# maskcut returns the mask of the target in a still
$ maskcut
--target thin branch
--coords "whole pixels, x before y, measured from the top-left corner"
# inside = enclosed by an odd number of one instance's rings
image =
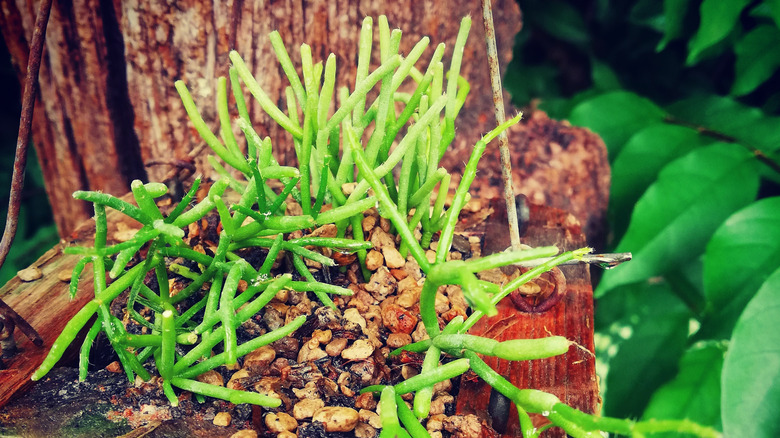
[[[493,93],[493,99],[495,107],[495,114],[497,125],[503,124],[505,119],[503,95],[500,74],[491,5],[491,0],[482,0],[483,10],[483,16],[489,68],[491,77],[491,86]],[[511,164],[507,134],[503,132],[498,136],[504,191],[504,198],[507,205],[506,211],[508,219],[510,239],[513,249],[517,250],[521,249],[520,237],[514,191],[513,190]]]
[[[32,38],[22,101],[22,110],[16,148],[6,225],[0,243],[0,268],[4,264],[16,234],[27,158],[27,151],[31,138],[31,129],[34,105],[38,89],[38,77],[42,55],[44,39],[53,0],[41,0]],[[22,318],[8,306],[0,300],[0,312],[13,319],[22,331],[37,345],[42,345],[42,340],[36,331]]]

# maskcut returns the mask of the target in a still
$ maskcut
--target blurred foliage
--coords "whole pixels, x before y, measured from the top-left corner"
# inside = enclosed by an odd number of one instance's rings
[[[597,353],[607,376],[602,381],[605,414],[641,418],[688,418],[723,430],[726,436],[780,437],[780,424],[773,415],[780,411],[780,352],[776,322],[780,317],[780,146],[780,1],[716,0],[570,0],[521,0],[525,28],[517,36],[514,59],[504,79],[516,105],[534,104],[552,115],[595,130],[606,142],[612,169],[610,250],[634,252],[634,261],[605,273],[597,289]]]
[[[22,204],[18,225],[17,234],[5,264],[0,269],[0,287],[14,276],[17,271],[25,268],[59,241],[49,202],[44,189],[43,176],[34,149],[30,146]],[[0,84],[0,102],[6,103],[0,107],[0,230],[4,230],[9,198],[9,193],[21,108],[20,88],[16,74],[11,64],[10,57],[4,44],[0,40]]]

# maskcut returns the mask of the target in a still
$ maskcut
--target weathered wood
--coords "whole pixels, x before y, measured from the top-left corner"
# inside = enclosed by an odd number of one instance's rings
[[[33,265],[42,271],[43,275],[40,279],[30,282],[23,282],[16,276],[0,289],[0,297],[35,328],[44,340],[44,347],[37,347],[25,336],[17,330],[15,336],[20,351],[12,358],[4,361],[8,369],[0,370],[0,407],[31,384],[30,377],[46,356],[52,344],[67,323],[94,295],[92,287],[92,273],[89,265],[82,275],[78,292],[72,301],[68,296],[69,283],[61,280],[60,275],[64,272],[68,276],[80,257],[62,253],[63,246],[81,245],[92,246],[94,235],[94,222],[90,219],[73,232],[68,242],[59,244],[40,257]],[[113,233],[123,227],[140,228],[138,222],[110,209],[107,213],[109,225],[109,240]],[[130,201],[132,197],[128,196],[126,200]]]
[[[54,2],[40,75],[41,92],[35,110],[34,141],[60,235],[65,236],[91,214],[86,205],[69,202],[74,190],[99,190],[117,195],[128,192],[130,180],[137,178],[159,181],[169,175],[172,160],[193,160],[199,172],[210,174],[203,155],[197,152],[204,146],[187,119],[172,82],[180,78],[187,83],[206,120],[216,130],[217,125],[214,98],[216,78],[227,74],[229,49],[238,49],[272,100],[283,105],[286,82],[266,35],[273,30],[279,30],[296,65],[301,42],[311,45],[315,63],[331,52],[337,54],[338,84],[353,87],[357,40],[363,16],[387,15],[390,25],[404,30],[400,52],[406,53],[421,36],[430,35],[431,45],[422,58],[428,58],[440,41],[452,48],[462,16],[480,17],[480,2],[471,0],[437,1],[400,0],[389,4],[376,0],[348,1],[262,2],[229,1],[221,4],[191,0],[173,3],[161,1],[109,1],[85,0]],[[460,164],[464,148],[470,147],[493,121],[490,90],[482,27],[476,19],[464,54],[462,73],[471,82],[472,93],[461,115],[452,163]],[[35,0],[0,0],[0,28],[20,77],[25,67],[33,20]],[[520,12],[515,0],[495,0],[493,5],[501,66],[506,66],[510,60],[514,38],[520,26]],[[249,110],[261,135],[270,134],[280,161],[294,163],[291,143],[254,103]],[[145,168],[144,163],[163,163]]]
[[[498,316],[484,317],[471,329],[470,333],[503,341],[511,339],[538,338],[554,335],[564,336],[582,348],[573,347],[564,355],[540,360],[517,362],[485,357],[485,362],[520,389],[531,388],[553,393],[565,403],[588,413],[596,413],[600,400],[596,377],[593,338],[593,303],[590,276],[586,266],[568,266],[560,268],[565,275],[566,293],[562,300],[548,311],[541,313],[525,313],[518,310],[509,296],[498,304]],[[530,222],[521,242],[533,246],[555,245],[567,251],[585,246],[585,238],[577,221],[571,214],[558,209],[530,204]],[[481,380],[462,379],[457,406],[458,413],[465,414],[473,413],[490,424],[494,422],[487,410],[491,388]],[[502,199],[494,199],[491,203],[494,212],[484,225],[485,231],[484,250],[490,253],[503,250],[509,245],[506,211]],[[505,438],[521,437],[516,409],[512,404],[509,414]],[[545,432],[545,437],[564,437],[562,430],[556,428]],[[534,414],[535,425],[541,426],[544,419]]]

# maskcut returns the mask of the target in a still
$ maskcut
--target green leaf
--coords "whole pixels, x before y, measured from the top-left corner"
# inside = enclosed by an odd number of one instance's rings
[[[573,109],[569,119],[572,124],[587,127],[599,134],[607,145],[611,161],[616,157],[628,139],[637,131],[646,126],[662,121],[665,115],[663,110],[649,100],[627,91],[612,91],[580,103]]]
[[[665,384],[654,393],[643,415],[643,419],[688,419],[703,425],[720,429],[721,372],[724,358],[724,347],[718,343],[708,343],[690,348],[681,359],[677,376],[672,380]]]
[[[683,30],[684,19],[687,12],[690,0],[664,0],[664,6],[663,4],[665,22],[664,23],[664,36],[656,47],[656,52],[660,52],[672,41],[680,37]]]
[[[748,4],[750,0],[704,0],[701,5],[700,10],[700,25],[698,31],[689,42],[689,54],[685,64],[692,65],[698,61],[702,52],[722,40],[731,33],[737,22],[742,11]]]
[[[780,200],[779,196],[758,201],[732,215],[716,231],[707,246],[704,261],[704,280],[705,294],[709,302],[711,314],[702,328],[708,336],[728,337],[739,315],[769,274],[780,266]]]
[[[606,272],[596,292],[596,296],[600,296],[616,286],[641,281],[673,269],[703,252],[706,244],[715,229],[734,211],[748,204],[757,194],[759,180],[754,156],[739,145],[717,144],[696,150],[666,166],[660,173],[657,181],[646,191],[635,207],[630,224],[616,251],[634,253],[633,260],[613,270]]]
[[[765,0],[764,4],[768,4],[771,10],[771,15],[777,27],[780,27],[780,0]]]
[[[776,270],[764,283],[756,295],[749,303],[736,325],[723,366],[721,407],[723,418],[724,436],[739,436],[756,438],[780,436],[780,422],[777,417],[780,407],[780,331],[777,326],[780,316],[780,301],[777,296],[780,289],[780,270]]]
[[[616,239],[623,235],[628,224],[631,212],[636,202],[645,191],[656,179],[660,171],[665,165],[697,148],[703,147],[712,141],[691,128],[666,124],[655,124],[644,128],[631,137],[612,165],[612,183],[610,196],[611,226]]]
[[[632,285],[621,289],[617,295],[631,295],[632,310],[609,328],[607,336],[613,339],[624,340],[617,342],[617,353],[608,360],[608,372],[605,380],[604,415],[623,417],[637,417],[641,415],[652,394],[659,386],[673,377],[684,350],[687,338],[690,314],[684,304],[671,292],[665,283],[645,284]],[[598,356],[604,358],[604,353]]]
[[[747,94],[753,91],[760,85],[771,77],[774,72],[780,67],[780,50],[776,50],[780,44],[780,31],[777,27],[770,25],[761,25],[754,29],[735,44],[736,61],[735,68],[735,79],[731,90],[731,94],[739,96]]]
[[[766,154],[780,149],[780,117],[769,117],[758,108],[747,106],[737,102],[730,98],[710,95],[682,100],[672,105],[668,109],[677,119],[706,128],[714,132],[732,137],[739,142],[763,150]]]

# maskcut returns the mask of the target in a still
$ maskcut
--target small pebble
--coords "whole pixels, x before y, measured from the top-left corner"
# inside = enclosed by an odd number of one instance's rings
[[[295,418],[284,412],[280,412],[278,413],[269,413],[265,418],[265,423],[269,431],[275,433],[279,433],[287,431],[294,431],[298,427],[298,423]]]
[[[70,282],[71,280],[72,274],[72,270],[67,269],[63,269],[58,272],[57,276],[60,281],[65,282]]]
[[[226,386],[228,389],[243,390],[247,389],[240,380],[244,378],[249,377],[249,372],[244,369],[240,369],[232,375],[228,382]]]
[[[232,419],[230,413],[226,412],[220,412],[215,415],[215,416],[213,420],[213,424],[217,426],[222,426],[224,427],[229,426]]]
[[[267,345],[255,350],[247,354],[244,358],[244,369],[252,366],[264,368],[274,361],[276,354],[275,350],[271,346]]]
[[[376,270],[381,266],[382,266],[384,262],[384,258],[381,252],[373,249],[368,252],[366,256],[366,268],[372,271]]]
[[[312,420],[322,422],[326,432],[348,432],[353,430],[357,424],[359,419],[359,415],[357,411],[351,408],[333,406],[329,407],[324,407],[320,409],[312,415]]]
[[[293,407],[293,417],[298,420],[302,420],[307,418],[311,418],[318,410],[324,407],[324,401],[318,398],[313,398],[311,399],[303,399],[296,403]]]
[[[224,381],[222,375],[218,372],[214,370],[211,370],[197,376],[196,380],[200,382],[222,387],[224,385]]]
[[[361,422],[366,423],[377,429],[381,428],[381,421],[380,416],[375,412],[370,410],[364,409],[359,410],[359,417]]]
[[[399,348],[404,346],[410,344],[412,340],[410,335],[405,333],[391,333],[387,338],[387,346],[393,349]]]
[[[349,341],[345,338],[334,338],[325,348],[325,350],[328,355],[332,357],[339,356],[346,347]]]
[[[360,360],[365,359],[369,357],[373,354],[374,350],[374,346],[366,340],[362,339],[358,339],[349,347],[343,350],[341,354],[341,357],[347,360]]]
[[[40,279],[43,275],[42,271],[37,267],[31,266],[17,272],[17,275],[21,281],[26,282],[31,282]]]
[[[394,269],[400,268],[404,266],[406,262],[404,258],[397,249],[393,246],[386,246],[382,248],[382,253],[384,257],[386,266],[389,268]]]
[[[238,431],[230,436],[229,438],[256,438],[258,437],[257,432],[251,429],[244,429]]]
[[[277,435],[277,438],[297,438],[297,434],[293,432],[289,431],[283,431]]]
[[[118,361],[114,361],[112,362],[106,366],[106,370],[113,373],[119,373],[123,371],[123,369],[121,365]]]

